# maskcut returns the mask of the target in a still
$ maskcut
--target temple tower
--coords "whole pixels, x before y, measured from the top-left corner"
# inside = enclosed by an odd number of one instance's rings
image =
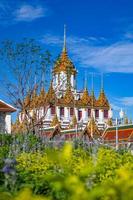
[[[60,56],[56,61],[54,67],[53,66],[52,77],[53,87],[57,94],[65,91],[69,85],[71,88],[71,90],[75,90],[76,89],[75,86],[76,85],[75,80],[77,71],[76,70],[74,65],[70,59],[69,58],[67,53],[66,42],[66,26],[64,26],[64,41],[63,48],[62,52]]]

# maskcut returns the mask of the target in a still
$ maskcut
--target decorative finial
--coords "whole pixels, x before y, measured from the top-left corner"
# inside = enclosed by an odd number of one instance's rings
[[[104,80],[103,73],[101,73],[101,91],[105,90],[104,89]]]
[[[85,77],[84,88],[87,89],[87,72],[85,70]]]
[[[94,74],[92,72],[92,92],[94,92]]]
[[[64,23],[64,41],[63,48],[63,52],[66,52],[66,25]]]

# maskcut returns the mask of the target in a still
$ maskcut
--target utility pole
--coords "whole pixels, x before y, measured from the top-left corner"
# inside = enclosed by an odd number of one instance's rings
[[[116,152],[119,148],[119,144],[118,137],[118,119],[116,117]]]

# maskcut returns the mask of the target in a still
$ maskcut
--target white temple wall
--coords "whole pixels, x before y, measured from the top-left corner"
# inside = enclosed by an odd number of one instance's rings
[[[67,88],[67,74],[64,72],[63,72],[53,75],[53,87],[56,91],[57,89],[57,93],[59,90],[66,90]],[[70,81],[72,88],[75,88],[75,79],[74,75],[71,75],[70,80]]]
[[[51,109],[49,107],[46,114],[46,119],[49,120],[51,119]]]
[[[95,109],[91,109],[91,115],[95,120]]]
[[[6,113],[5,120],[5,128],[6,132],[10,134],[11,132],[11,113]]]

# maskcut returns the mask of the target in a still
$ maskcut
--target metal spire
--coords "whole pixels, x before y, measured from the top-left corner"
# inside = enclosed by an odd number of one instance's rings
[[[85,70],[85,77],[84,84],[84,88],[87,89],[87,72]]]
[[[101,73],[101,91],[105,90],[104,89],[104,82],[103,73]]]
[[[66,52],[66,25],[64,25],[64,41],[63,48],[63,52]]]
[[[92,92],[94,92],[94,74],[92,72]]]

